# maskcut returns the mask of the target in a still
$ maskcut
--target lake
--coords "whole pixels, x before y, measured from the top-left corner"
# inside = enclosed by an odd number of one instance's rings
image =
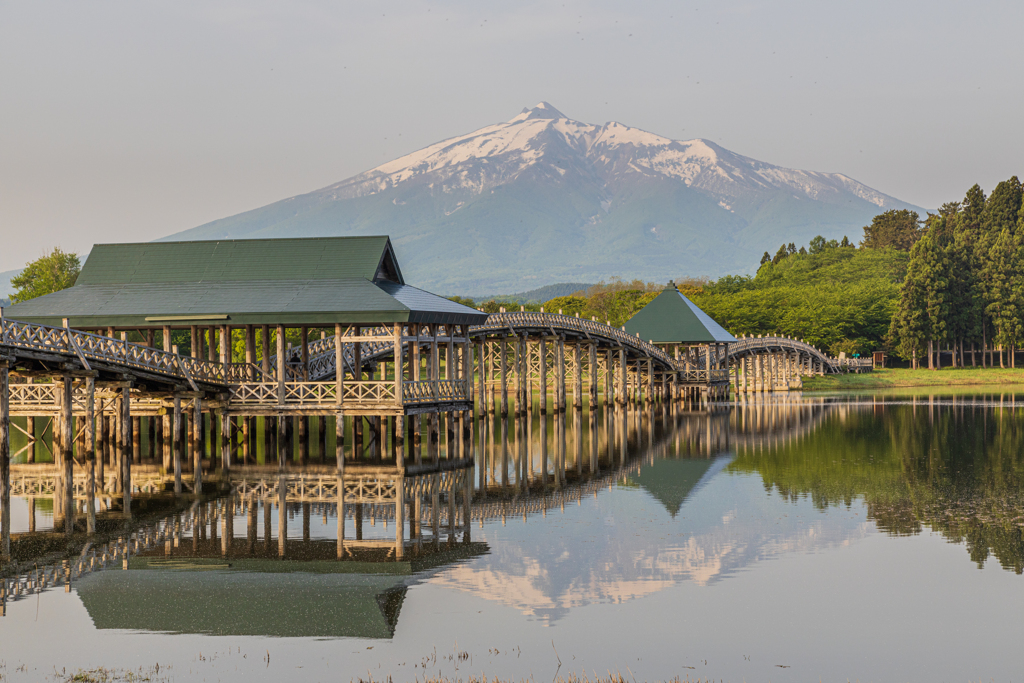
[[[1018,648],[1024,634],[1024,389],[1000,392],[757,396],[694,411],[660,405],[648,410],[601,410],[526,420],[478,419],[473,427],[474,469],[425,478],[404,513],[402,543],[396,542],[394,505],[347,504],[340,525],[332,478],[316,467],[292,469],[289,481],[257,468],[231,491],[208,491],[202,500],[162,493],[136,494],[133,519],[67,560],[92,557],[80,576],[63,574],[53,557],[8,576],[0,634],[0,681],[65,680],[80,669],[140,670],[152,680],[257,681],[421,680],[436,675],[465,680],[482,674],[516,680],[620,674],[628,680],[831,681],[1014,680],[1024,673]],[[37,544],[41,557],[54,550],[53,502],[42,493],[12,499],[13,530],[19,544]],[[459,492],[474,491],[468,510]]]

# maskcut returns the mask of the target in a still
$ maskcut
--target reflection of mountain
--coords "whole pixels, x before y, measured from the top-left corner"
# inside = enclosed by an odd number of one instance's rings
[[[719,474],[731,459],[723,457],[708,461],[653,461],[629,482],[565,510],[557,523],[550,513],[544,524],[508,522],[506,526],[485,528],[483,535],[493,549],[491,554],[440,572],[431,582],[455,587],[511,606],[546,621],[556,621],[575,607],[602,602],[619,603],[648,596],[686,580],[705,586],[759,561],[786,554],[840,545],[863,536],[867,530],[862,517],[821,515],[806,503],[804,518],[794,513],[794,506],[780,497],[766,497],[757,477],[730,477]],[[653,507],[650,496],[654,496],[665,508]]]

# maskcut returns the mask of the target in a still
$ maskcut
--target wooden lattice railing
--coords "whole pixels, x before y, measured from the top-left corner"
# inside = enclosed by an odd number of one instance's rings
[[[554,333],[565,332],[597,339],[605,345],[623,346],[639,356],[652,358],[663,368],[671,369],[675,367],[673,359],[655,345],[623,330],[589,319],[550,313],[530,312],[505,312],[490,315],[484,325],[470,327],[470,336],[477,336],[505,332],[517,332],[525,330],[549,330]]]
[[[46,353],[51,353],[114,365],[122,368],[143,370],[179,379],[186,383],[190,380],[220,385],[246,381],[259,381],[262,377],[261,369],[251,364],[221,363],[182,356],[158,349],[121,340],[65,328],[58,328],[0,318],[0,346]]]

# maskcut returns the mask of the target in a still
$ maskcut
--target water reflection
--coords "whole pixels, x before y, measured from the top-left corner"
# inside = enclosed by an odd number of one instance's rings
[[[209,482],[203,496],[174,495],[160,468],[137,469],[147,488],[134,499],[131,520],[117,508],[117,498],[101,498],[95,536],[53,534],[52,489],[20,468],[15,483],[13,553],[19,564],[7,566],[1,593],[4,604],[53,587],[76,591],[97,628],[232,635],[391,638],[410,587],[422,582],[480,596],[552,625],[583,605],[634,601],[686,582],[707,587],[773,558],[847,546],[878,530],[897,537],[932,530],[963,546],[980,567],[992,556],[1008,571],[1024,572],[1024,457],[1021,452],[1024,423],[1012,396],[804,398],[792,396],[748,397],[698,413],[663,404],[644,410],[601,409],[558,416],[476,420],[471,426],[473,468],[398,479],[396,473],[366,472],[339,479],[328,468],[296,467],[285,474],[257,467],[237,468],[226,481]]]

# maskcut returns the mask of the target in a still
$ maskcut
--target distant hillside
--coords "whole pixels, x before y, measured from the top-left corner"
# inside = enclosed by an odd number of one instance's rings
[[[567,296],[579,291],[585,290],[594,285],[587,283],[558,283],[523,292],[507,295],[497,295],[475,296],[467,297],[479,302],[490,300],[512,301],[521,304],[533,302],[544,302],[556,297]]]
[[[787,169],[739,155],[707,140],[674,140],[615,122],[595,126],[568,118],[545,102],[509,120],[440,142],[330,186],[173,235],[165,239],[206,239],[383,234],[391,235],[408,282],[433,291],[464,292],[525,291],[543,282],[593,282],[613,276],[663,282],[682,275],[715,277],[730,273],[755,272],[761,253],[787,242],[806,243],[815,236],[858,239],[871,218],[889,208],[923,210],[877,191],[841,174]]]

